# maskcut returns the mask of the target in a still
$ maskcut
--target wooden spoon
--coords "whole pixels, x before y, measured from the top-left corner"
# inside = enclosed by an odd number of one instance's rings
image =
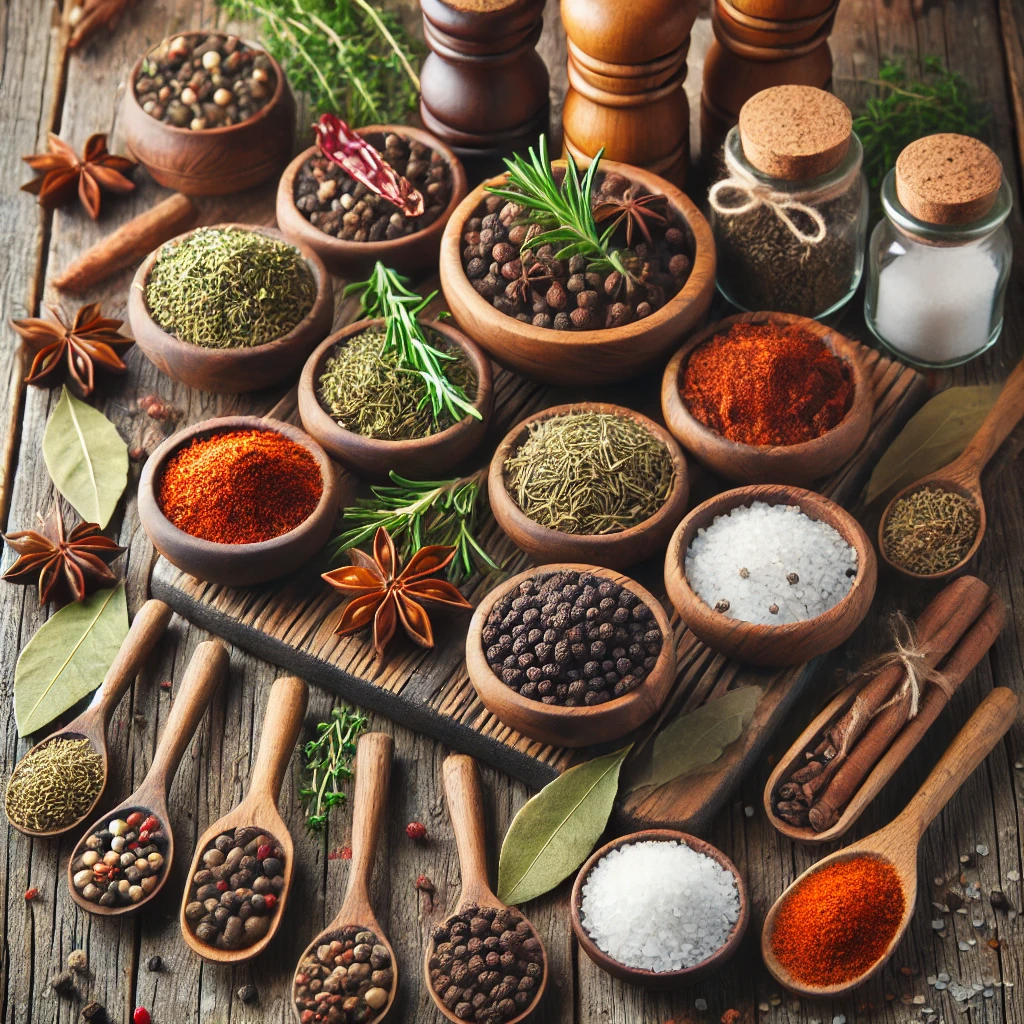
[[[92,814],[105,792],[109,776],[109,754],[105,731],[115,708],[126,690],[137,676],[168,625],[172,611],[163,601],[148,600],[137,613],[119,651],[87,709],[65,726],[32,747],[12,773],[12,780],[22,763],[45,746],[58,739],[67,740],[89,739],[93,750],[102,757],[103,779],[100,789],[87,809],[70,824],[47,831],[38,831],[22,826],[12,819],[8,808],[7,815],[11,825],[26,835],[36,837],[54,837],[73,830]]]
[[[823,859],[801,874],[776,901],[765,919],[761,943],[762,957],[771,974],[787,989],[799,995],[815,998],[838,997],[859,986],[878,971],[893,954],[913,916],[917,892],[917,852],[920,839],[928,826],[963,783],[996,745],[1014,722],[1019,700],[1009,688],[1000,687],[994,689],[979,706],[955,738],[904,811],[887,826],[856,843]],[[775,957],[771,941],[777,915],[788,894],[811,874],[841,860],[849,860],[859,856],[877,858],[892,865],[898,873],[904,899],[904,912],[892,939],[878,960],[858,977],[841,984],[815,987],[795,979]]]
[[[289,676],[277,679],[272,687],[263,717],[263,731],[247,794],[238,805],[210,826],[198,839],[181,904],[180,923],[182,934],[187,944],[204,959],[212,963],[231,964],[242,962],[257,956],[272,940],[283,917],[291,890],[294,867],[294,849],[288,829],[277,808],[279,794],[302,724],[308,700],[308,688],[301,679]],[[204,942],[195,936],[185,914],[185,909],[191,901],[192,878],[200,868],[203,855],[220,834],[253,825],[274,839],[283,847],[284,887],[279,896],[268,932],[252,945],[236,949],[222,949]]]
[[[443,764],[444,788],[457,845],[463,886],[454,912],[467,903],[498,909],[508,909],[489,888],[486,856],[484,815],[481,782],[476,762],[468,755],[448,755]],[[464,1024],[444,1004],[431,983],[429,962],[435,945],[432,940],[427,946],[424,963],[426,986],[437,1008],[444,1018],[454,1024]],[[523,1012],[504,1023],[519,1024],[535,1011],[545,991],[549,970],[547,952],[541,944],[543,973],[532,1001]],[[540,942],[538,931],[530,924],[533,933]]]
[[[986,510],[982,494],[980,476],[985,466],[1024,415],[1024,360],[1016,367],[1007,379],[997,400],[971,441],[959,457],[945,467],[925,476],[896,494],[886,507],[881,517],[878,530],[878,549],[884,561],[895,570],[910,578],[922,580],[939,580],[961,571],[979,549],[986,529]],[[973,502],[979,513],[978,528],[972,545],[963,558],[949,569],[930,575],[911,572],[890,560],[883,539],[885,526],[896,502],[910,494],[926,487],[959,493]]]
[[[151,766],[141,785],[123,802],[94,822],[80,840],[72,854],[68,867],[68,883],[72,897],[79,906],[91,913],[111,917],[126,916],[136,913],[154,900],[164,886],[171,872],[174,853],[174,836],[169,824],[167,796],[182,755],[205,712],[208,703],[228,669],[228,655],[223,645],[215,641],[206,641],[198,646],[192,656],[180,689],[173,702],[166,726],[160,740]],[[138,902],[122,906],[106,907],[84,898],[74,886],[72,866],[86,849],[85,843],[92,833],[103,830],[111,820],[125,817],[135,811],[142,811],[156,816],[160,822],[164,845],[162,870],[155,889]]]
[[[393,746],[393,740],[387,733],[371,732],[359,737],[356,756],[356,774],[351,845],[352,857],[346,895],[339,913],[311,942],[300,957],[293,984],[293,1011],[297,1020],[302,1020],[294,999],[294,993],[304,961],[315,953],[319,946],[335,941],[344,927],[354,925],[372,931],[391,956],[392,982],[387,1002],[370,1020],[376,1024],[384,1018],[392,1007],[398,989],[398,966],[394,951],[375,916],[369,897],[369,889],[389,787]]]

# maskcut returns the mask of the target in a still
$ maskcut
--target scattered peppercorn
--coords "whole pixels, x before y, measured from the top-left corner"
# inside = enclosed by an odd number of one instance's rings
[[[333,941],[323,943],[301,961],[295,979],[293,998],[302,1024],[370,1024],[387,1005],[394,982],[394,974],[391,953],[374,932],[357,924],[343,927]]]
[[[40,892],[38,888],[34,886],[25,891],[24,898],[28,903],[40,898]]]
[[[68,969],[82,974],[88,971],[88,960],[85,951],[80,949],[75,949],[68,955]]]
[[[250,1004],[256,1001],[258,995],[256,987],[251,984],[246,984],[237,989],[237,996],[244,1004]]]
[[[415,841],[426,839],[427,831],[425,825],[418,821],[413,821],[406,825],[405,831],[408,837]]]
[[[107,1024],[107,1014],[104,1006],[96,1001],[91,1001],[82,1008],[81,1015],[81,1019],[88,1024]]]
[[[69,971],[64,971],[54,976],[50,982],[50,986],[59,996],[70,997],[75,991],[73,974]]]
[[[162,956],[154,955],[147,959],[147,969],[151,972],[157,972],[162,970],[163,966]]]
[[[151,1016],[148,1010],[144,1007],[139,1006],[135,1009],[132,1016],[133,1024],[151,1024]]]

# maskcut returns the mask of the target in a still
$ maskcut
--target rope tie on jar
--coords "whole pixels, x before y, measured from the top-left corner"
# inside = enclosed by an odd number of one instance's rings
[[[812,246],[820,244],[827,236],[827,227],[824,219],[817,209],[791,196],[776,191],[744,172],[729,160],[731,176],[715,183],[709,191],[708,200],[711,209],[719,216],[727,217],[743,215],[763,206],[771,210],[799,242]],[[790,216],[790,212],[798,212],[806,216],[814,225],[816,230],[812,233],[805,232]],[[719,196],[727,189],[738,193],[745,198],[739,205],[724,205]]]

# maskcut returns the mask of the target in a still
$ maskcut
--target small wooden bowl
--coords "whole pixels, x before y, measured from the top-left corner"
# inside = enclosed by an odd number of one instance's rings
[[[487,196],[486,186],[505,184],[506,174],[486,180],[465,198],[448,222],[442,241],[439,270],[444,296],[459,326],[501,364],[536,380],[563,385],[610,383],[638,375],[658,363],[678,340],[704,319],[713,295],[716,263],[715,246],[708,223],[690,199],[668,181],[640,168],[603,159],[600,167],[607,173],[619,173],[654,193],[664,194],[675,213],[688,226],[694,245],[692,272],[684,287],[651,316],[617,328],[582,331],[558,331],[525,324],[501,312],[475,291],[462,266],[462,238],[466,221],[477,214],[477,209]],[[556,171],[567,166],[564,160],[551,163]]]
[[[742,484],[765,483],[807,484],[840,469],[858,450],[868,434],[874,407],[873,392],[855,343],[818,321],[791,314],[755,312],[728,317],[698,333],[673,356],[664,373],[661,394],[662,410],[669,430],[700,463],[719,475]],[[732,441],[706,426],[693,416],[680,394],[680,385],[687,362],[695,351],[718,334],[725,334],[736,323],[797,325],[821,340],[834,354],[849,366],[854,386],[853,401],[844,418],[828,432],[813,440],[788,446],[755,446]]]
[[[506,535],[520,548],[540,562],[569,561],[594,563],[618,570],[623,570],[660,552],[685,511],[689,493],[689,481],[685,457],[670,434],[652,420],[630,409],[605,403],[582,402],[551,407],[525,419],[512,428],[499,445],[491,461],[488,476],[489,500],[493,516]],[[504,469],[507,459],[514,454],[525,440],[532,424],[571,412],[610,413],[629,417],[644,426],[668,448],[675,470],[675,483],[664,505],[649,519],[624,531],[610,534],[572,534],[542,526],[528,517],[518,505],[507,488]]]
[[[740,944],[748,926],[750,915],[749,901],[744,880],[733,863],[725,854],[705,841],[688,834],[671,830],[656,829],[643,831],[620,837],[597,850],[586,862],[577,874],[573,887],[570,906],[572,930],[580,946],[593,963],[610,975],[624,982],[656,990],[674,989],[695,983],[719,968],[733,956]],[[735,877],[739,895],[739,916],[725,944],[708,959],[692,967],[670,972],[657,972],[627,966],[614,959],[600,949],[584,928],[581,915],[583,887],[589,874],[600,860],[615,849],[644,841],[677,841],[714,860]]]
[[[791,20],[774,20],[755,17],[745,13],[729,0],[715,0],[711,16],[720,30],[739,43],[761,47],[793,46],[807,41],[822,31],[830,31],[838,6],[837,0],[820,13],[806,18]]]
[[[375,147],[382,150],[385,135],[393,133],[422,144],[441,154],[450,169],[452,190],[450,201],[440,216],[428,226],[405,237],[377,242],[357,242],[340,239],[312,225],[295,204],[295,180],[304,164],[319,151],[315,145],[305,150],[287,166],[279,182],[276,200],[276,219],[285,237],[316,252],[332,274],[352,278],[364,278],[377,260],[404,274],[414,274],[436,266],[442,235],[448,221],[467,193],[467,177],[462,163],[451,149],[430,133],[414,127],[391,125],[371,125],[357,130]]]
[[[174,434],[162,443],[147,460],[140,478],[138,500],[140,521],[157,550],[174,565],[200,580],[231,586],[252,585],[281,577],[300,567],[322,548],[331,535],[344,488],[334,465],[320,446],[300,429],[288,423],[254,416],[232,416],[203,421]],[[177,528],[164,516],[157,501],[156,488],[168,459],[195,439],[238,430],[273,430],[300,444],[314,456],[321,470],[324,485],[320,500],[310,517],[293,530],[267,541],[244,544],[222,544],[195,537]]]
[[[291,156],[296,122],[296,105],[283,70],[273,58],[266,54],[274,70],[276,84],[274,94],[266,104],[250,118],[237,124],[195,131],[163,123],[145,112],[135,95],[135,84],[146,56],[154,47],[138,59],[129,76],[121,111],[126,147],[159,184],[192,196],[230,195],[251,188],[273,177]],[[171,38],[205,36],[216,33],[194,31],[174,34]],[[261,45],[245,41],[252,49],[267,53]]]
[[[821,494],[785,485],[755,485],[722,492],[693,509],[677,527],[669,544],[665,564],[665,583],[669,598],[687,627],[713,651],[745,663],[772,666],[800,665],[839,646],[849,638],[867,614],[876,589],[877,563],[874,550],[863,528],[850,513]],[[833,607],[812,619],[773,626],[746,622],[714,611],[693,592],[684,574],[684,557],[698,529],[709,527],[714,518],[742,505],[748,506],[756,500],[772,505],[783,504],[798,505],[808,517],[831,525],[857,552],[858,570],[848,594]]]
[[[333,286],[325,267],[317,254],[302,244],[295,244],[306,260],[317,284],[317,294],[310,312],[284,337],[254,347],[210,348],[184,341],[164,330],[150,315],[145,294],[149,277],[163,246],[151,253],[136,272],[128,298],[128,317],[137,345],[157,368],[169,376],[199,390],[235,394],[268,387],[296,373],[312,348],[328,334],[333,324],[334,308]],[[278,240],[285,238],[277,229],[261,225],[231,223],[214,226],[222,229],[233,228],[256,232]],[[185,232],[164,245],[177,244],[194,232]]]
[[[298,390],[298,408],[303,427],[336,459],[358,475],[372,479],[387,479],[390,470],[407,477],[420,478],[427,468],[434,478],[445,473],[475,449],[483,438],[493,412],[493,378],[491,361],[464,334],[448,322],[421,320],[424,325],[442,336],[465,353],[477,378],[477,393],[473,403],[483,418],[478,420],[468,415],[447,429],[427,437],[395,441],[369,438],[341,426],[323,408],[317,396],[318,382],[328,359],[339,345],[370,328],[383,328],[385,320],[360,320],[331,335],[309,357],[301,374]]]
[[[672,627],[661,603],[631,578],[594,565],[570,563],[542,565],[520,573],[489,592],[474,612],[467,634],[466,657],[470,679],[483,704],[505,724],[533,739],[555,746],[579,747],[611,741],[629,733],[658,712],[666,699],[675,679],[676,659]],[[637,689],[623,696],[592,707],[566,707],[545,704],[523,697],[508,686],[493,672],[486,659],[482,639],[482,631],[496,602],[526,580],[538,575],[570,570],[592,572],[629,589],[650,608],[663,635],[663,643],[656,664]]]

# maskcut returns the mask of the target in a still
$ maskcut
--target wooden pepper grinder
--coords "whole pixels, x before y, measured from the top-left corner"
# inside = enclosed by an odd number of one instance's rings
[[[561,13],[568,40],[568,88],[563,113],[564,149],[578,158],[594,156],[603,145],[608,159],[634,164],[683,185],[689,161],[689,105],[683,88],[691,30],[698,11],[698,0],[561,0]]]
[[[549,78],[546,66],[534,48],[542,31],[545,0],[420,0],[426,41],[431,51],[422,67],[420,111],[425,127],[463,157],[489,157],[508,153],[527,144],[536,144],[539,135],[548,131]]]

